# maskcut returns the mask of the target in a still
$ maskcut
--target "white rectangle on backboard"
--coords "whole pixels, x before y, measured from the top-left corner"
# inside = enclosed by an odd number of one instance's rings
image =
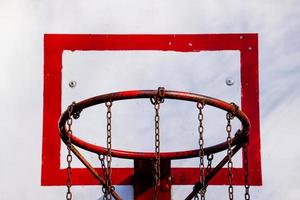
[[[213,51],[191,52],[186,53],[165,51],[63,51],[62,86],[62,111],[73,101],[78,101],[101,94],[127,90],[153,90],[161,86],[169,90],[192,92],[218,98],[228,102],[234,102],[239,106],[241,102],[240,51]],[[122,150],[143,151],[154,151],[154,111],[150,101],[140,100],[131,100],[133,101],[115,102],[113,106],[113,148]],[[198,148],[197,137],[197,110],[195,104],[187,102],[170,101],[165,102],[161,107],[161,151],[177,151]],[[78,137],[95,144],[106,146],[106,132],[105,105],[88,108],[80,118],[80,123],[74,123],[74,128]],[[225,141],[226,137],[225,130],[226,122],[224,113],[212,108],[207,108],[205,118],[205,132],[207,139],[206,144],[210,145]],[[174,166],[198,166],[197,162],[190,160],[173,161]],[[115,159],[114,167],[132,166],[132,161]],[[93,164],[98,165],[97,156],[84,152]],[[236,168],[241,166],[241,156],[237,155],[233,158],[238,160],[235,164]],[[66,165],[64,161],[65,156],[61,156],[62,168]],[[76,160],[73,166],[83,166],[80,162]],[[71,81],[76,83],[75,87],[68,86]],[[64,147],[61,154],[66,154]],[[225,83],[229,80],[233,85]]]

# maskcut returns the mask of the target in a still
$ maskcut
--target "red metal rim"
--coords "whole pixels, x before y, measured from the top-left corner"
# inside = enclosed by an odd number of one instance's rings
[[[247,140],[250,127],[250,123],[245,113],[244,113],[235,106],[231,104],[218,99],[198,94],[192,93],[164,90],[164,99],[174,99],[186,101],[198,102],[215,107],[234,114],[240,121],[243,127],[237,133],[232,140],[232,146],[246,142]],[[82,101],[75,104],[72,111],[72,115],[80,112],[86,108],[96,105],[104,103],[108,101],[116,101],[130,99],[134,99],[149,98],[147,99],[155,98],[157,94],[157,90],[132,90],[106,94],[93,97]],[[155,158],[155,152],[135,152],[112,149],[111,154],[114,157],[133,159],[148,159]],[[107,149],[103,147],[92,144],[82,140],[72,134],[71,138],[72,144],[91,152],[99,154],[107,154]],[[160,158],[177,159],[191,158],[199,156],[199,149],[174,152],[164,152],[160,153]],[[67,109],[61,116],[59,122],[60,138],[66,143],[68,138],[68,134],[66,130],[66,124],[69,114]],[[204,148],[204,154],[207,155],[219,152],[228,149],[228,144],[225,140],[224,142],[208,147]]]

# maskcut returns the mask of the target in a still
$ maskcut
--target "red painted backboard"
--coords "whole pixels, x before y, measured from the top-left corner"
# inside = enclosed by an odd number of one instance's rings
[[[249,180],[251,185],[262,185],[260,145],[259,108],[259,90],[258,67],[258,34],[187,34],[153,35],[100,35],[80,34],[76,35],[70,34],[46,34],[44,37],[44,84],[43,131],[42,164],[42,172],[41,185],[65,185],[66,179],[66,169],[62,168],[60,158],[62,148],[57,124],[62,111],[61,107],[62,103],[62,87],[63,51],[137,51],[178,52],[184,53],[208,51],[223,51],[232,50],[240,52],[240,63],[241,109],[246,113],[249,118],[251,123],[250,142],[248,149],[249,155]],[[186,185],[193,184],[197,181],[197,177],[193,174],[198,173],[199,169],[195,167],[173,167],[170,172],[174,178],[173,184],[178,185]],[[133,169],[126,167],[113,168],[112,179],[113,183],[117,185],[128,185],[132,184]],[[74,168],[72,174],[73,184],[78,185],[91,185],[98,184],[97,180],[84,168]],[[227,171],[224,167],[218,175],[213,178],[209,184],[222,185],[227,183]],[[233,170],[234,177],[233,184],[238,185],[243,185],[243,167],[235,167]]]

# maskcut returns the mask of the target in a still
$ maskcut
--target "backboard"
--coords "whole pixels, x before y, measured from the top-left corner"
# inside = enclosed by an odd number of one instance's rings
[[[57,125],[60,114],[73,101],[79,101],[89,97],[111,92],[136,89],[155,89],[160,86],[173,90],[185,91],[198,93],[237,103],[250,119],[251,126],[249,152],[249,177],[251,185],[262,185],[260,150],[259,105],[258,58],[258,34],[169,34],[159,35],[91,35],[45,34],[44,39],[44,94],[43,117],[43,136],[42,185],[46,186],[55,185],[64,185],[66,181],[66,165],[65,160],[66,150],[60,140]],[[113,109],[113,146],[118,149],[133,150],[154,151],[153,140],[154,128],[153,121],[154,111],[149,101],[117,102]],[[167,101],[162,106],[162,147],[162,151],[173,151],[190,149],[197,146],[197,113],[196,106],[191,104],[184,104],[174,101]],[[105,107],[90,108],[79,120],[74,122],[74,128],[79,136],[93,143],[105,145]],[[199,161],[195,159],[172,161],[171,165],[172,185],[193,185],[197,179]],[[208,108],[205,117],[207,144],[212,144],[222,141],[226,138],[225,129],[225,114]],[[133,169],[133,161],[120,159],[113,159],[113,183],[117,185],[132,185]],[[79,162],[74,161],[74,167],[72,175],[74,185],[94,185],[99,184]],[[233,181],[234,185],[243,185],[243,174],[242,157],[240,153],[234,160]],[[209,184],[222,185],[227,184],[227,169],[224,168]],[[84,152],[94,166],[99,166],[97,156]]]

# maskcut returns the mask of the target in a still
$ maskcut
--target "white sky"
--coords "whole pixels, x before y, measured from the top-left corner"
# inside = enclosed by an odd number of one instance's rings
[[[42,125],[43,75],[43,34],[48,33],[164,33],[242,33],[253,32],[259,34],[260,83],[260,101],[263,183],[263,187],[255,187],[251,189],[254,199],[268,199],[279,200],[284,199],[297,200],[300,195],[300,176],[298,170],[300,166],[300,153],[298,143],[300,137],[297,133],[300,113],[300,39],[299,35],[300,31],[299,19],[300,15],[300,3],[295,0],[242,1],[234,0],[227,1],[215,0],[206,1],[196,0],[187,1],[171,0],[125,0],[47,1],[24,0],[20,1],[12,0],[8,1],[0,0],[0,90],[1,94],[0,107],[1,112],[0,119],[0,199],[6,200],[17,199],[55,199],[64,198],[65,192],[65,187],[40,187],[40,176]],[[97,199],[97,189],[93,187],[76,189],[76,199]]]

